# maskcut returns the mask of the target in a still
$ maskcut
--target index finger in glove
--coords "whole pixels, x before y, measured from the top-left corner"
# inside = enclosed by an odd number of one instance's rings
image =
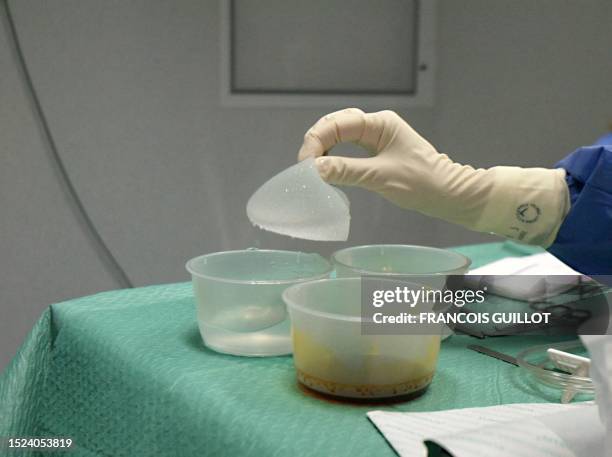
[[[355,108],[348,108],[324,116],[315,123],[305,134],[303,144],[298,154],[298,160],[300,161],[310,157],[318,157],[323,155],[337,144],[344,142],[359,142],[363,134],[366,124],[365,113],[359,109]]]

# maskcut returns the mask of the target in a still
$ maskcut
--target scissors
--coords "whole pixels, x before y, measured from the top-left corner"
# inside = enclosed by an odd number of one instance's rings
[[[524,302],[532,311],[543,313],[550,313],[548,323],[532,324],[514,324],[491,326],[460,324],[454,326],[455,331],[479,338],[502,336],[531,332],[540,329],[556,330],[560,328],[571,330],[579,327],[594,316],[592,310],[585,309],[585,300],[600,296],[605,296],[612,292],[612,288],[580,278],[576,286],[562,294],[548,298]],[[461,312],[474,312],[466,307],[462,307]]]

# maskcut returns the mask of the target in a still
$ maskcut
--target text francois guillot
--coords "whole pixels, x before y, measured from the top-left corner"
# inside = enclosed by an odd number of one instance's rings
[[[410,308],[413,312],[403,312],[391,314],[386,314],[382,312],[376,312],[372,314],[372,321],[376,324],[474,324],[478,323],[485,324],[491,322],[498,324],[548,324],[551,313],[541,312],[536,313],[498,312],[493,313],[481,312],[448,313],[431,311],[415,313],[413,309],[419,304],[444,304],[453,305],[460,308],[467,304],[483,303],[486,295],[485,290],[435,290],[423,288],[419,289],[398,286],[393,289],[373,290],[371,305],[375,308],[381,308],[386,305],[395,304],[401,304]]]

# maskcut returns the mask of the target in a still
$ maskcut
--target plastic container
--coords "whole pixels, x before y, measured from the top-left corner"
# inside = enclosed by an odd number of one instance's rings
[[[461,275],[467,272],[471,263],[470,259],[458,253],[443,249],[423,246],[407,245],[366,245],[348,248],[337,251],[332,255],[332,261],[335,267],[337,277],[352,277],[366,275],[386,275],[391,276],[414,275]]]
[[[191,274],[196,299],[199,329],[205,344],[215,351],[237,355],[264,356],[287,354],[291,352],[290,330],[287,313],[281,295],[286,288],[296,283],[328,277],[332,269],[330,263],[319,255],[288,251],[250,249],[213,253],[191,259],[185,266]]]
[[[589,376],[580,376],[562,372],[555,369],[555,365],[548,355],[547,350],[551,348],[584,356],[587,355],[586,349],[580,340],[575,340],[571,341],[534,346],[519,353],[516,358],[519,365],[524,371],[540,382],[554,388],[564,391],[571,389],[574,394],[582,394],[586,396],[583,399],[591,398],[595,392],[593,381]]]
[[[335,396],[362,399],[378,399],[405,396],[415,396],[424,391],[433,378],[440,345],[440,335],[363,335],[361,311],[361,278],[345,278],[341,279],[325,279],[292,286],[284,292],[283,297],[291,317],[294,361],[299,382],[309,388],[322,393]]]
[[[438,289],[445,286],[447,276],[454,275],[463,275],[468,271],[471,261],[468,257],[445,249],[412,245],[365,245],[343,249],[335,252],[332,256],[336,278],[374,275],[395,278],[405,276],[413,280],[415,276],[419,276],[421,281],[428,286]],[[454,333],[451,328],[444,325],[441,338],[446,339]]]

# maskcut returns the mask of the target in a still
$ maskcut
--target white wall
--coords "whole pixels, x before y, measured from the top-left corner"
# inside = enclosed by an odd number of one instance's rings
[[[15,55],[7,36],[6,22],[0,18],[0,370],[4,367],[46,305],[52,302],[116,287],[113,277],[108,273],[74,215],[65,193],[57,178],[57,170],[50,158],[50,152],[42,134],[41,127],[33,113],[30,99],[24,87],[22,77],[15,62]]]
[[[184,261],[199,253],[252,246],[299,248],[327,253],[342,245],[301,242],[257,231],[249,225],[243,208],[249,195],[269,176],[293,163],[305,129],[330,108],[312,109],[221,108],[219,102],[219,1],[165,1],[21,0],[10,2],[27,61],[54,139],[78,192],[102,236],[135,285],[186,280]],[[440,0],[438,11],[438,67],[435,107],[400,111],[402,115],[437,146],[460,161],[480,166],[507,164],[549,166],[576,147],[601,134],[612,117],[610,82],[612,78],[612,5],[607,0],[463,0]],[[5,30],[1,30],[0,47],[0,368],[8,359],[44,307],[55,301],[117,286],[65,202],[7,41]],[[351,189],[353,220],[349,244],[396,242],[444,246],[493,239],[395,208],[373,195]]]

